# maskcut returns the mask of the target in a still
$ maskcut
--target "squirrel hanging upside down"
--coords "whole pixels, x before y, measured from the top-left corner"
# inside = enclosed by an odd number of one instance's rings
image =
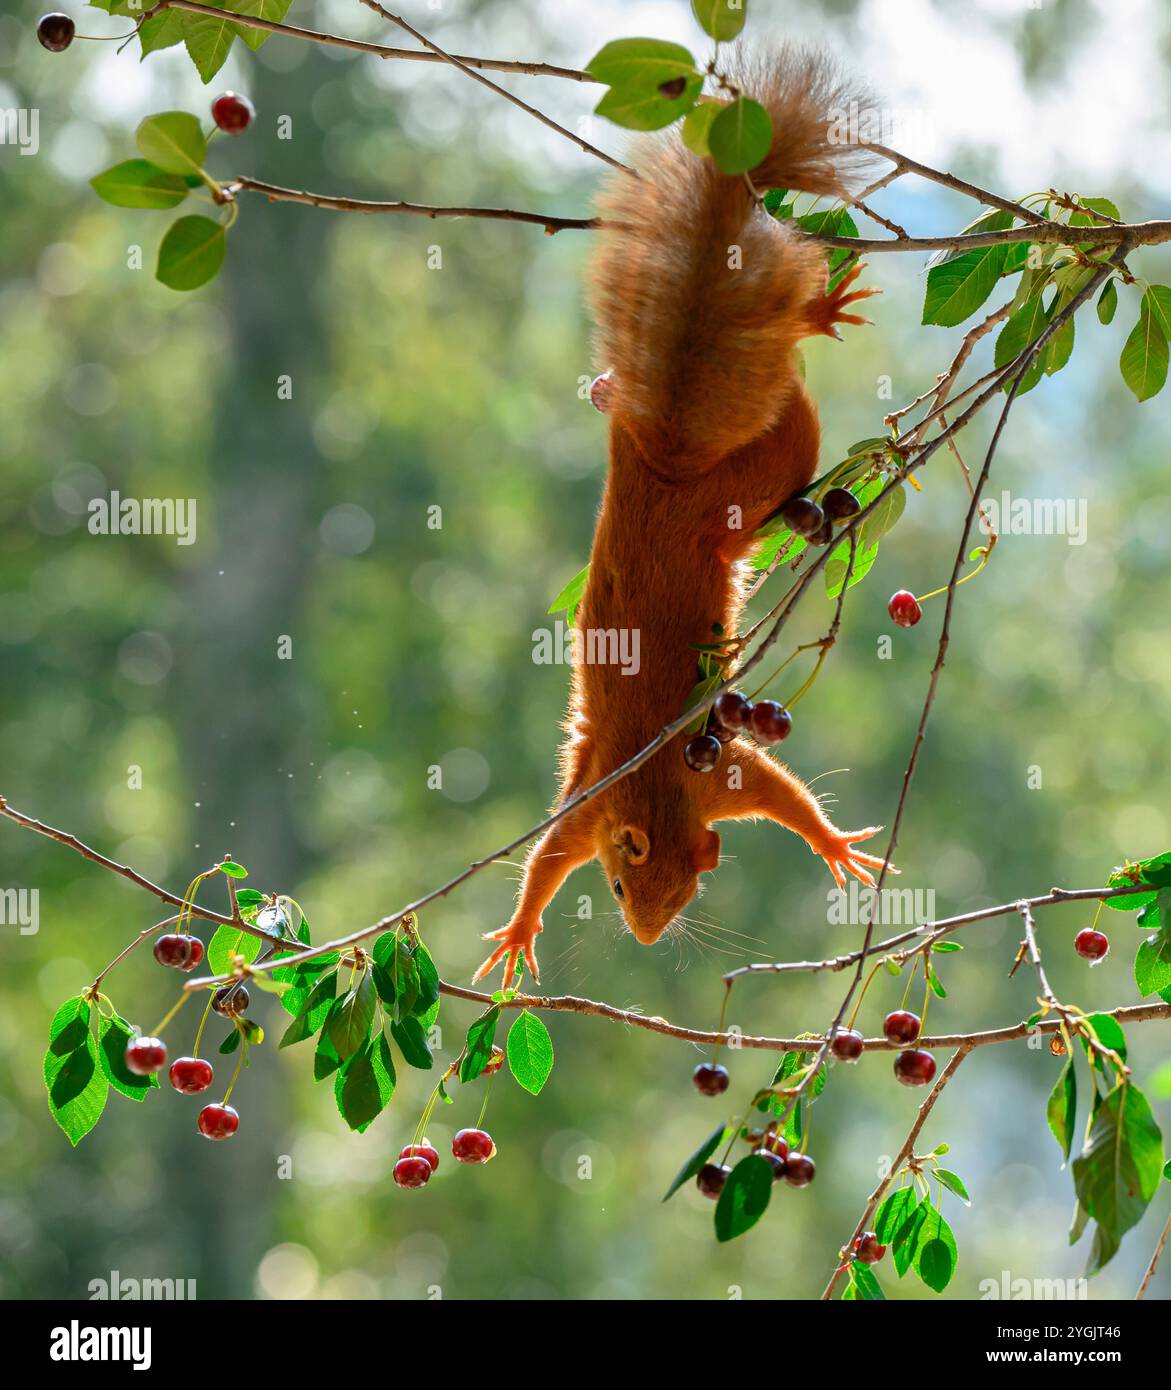
[[[819,57],[786,52],[755,65],[742,61],[735,85],[767,106],[774,130],[772,149],[747,182],[686,151],[677,134],[644,140],[636,151],[641,178],[622,173],[611,178],[601,201],[602,217],[622,225],[606,232],[594,266],[592,296],[602,368],[611,370],[609,471],[576,626],[582,631],[638,632],[641,661],[636,675],[617,664],[575,664],[561,765],[560,805],[615,770],[682,713],[696,680],[697,649],[737,630],[746,586],[741,571],[760,525],[816,476],[820,433],[816,410],[799,377],[793,349],[805,335],[837,335],[836,324],[866,322],[844,308],[872,291],[847,292],[857,268],[828,295],[825,253],[766,214],[751,191],[775,188],[840,197],[865,152],[829,141],[832,114],[856,99]],[[838,831],[804,783],[744,737],[727,745],[727,765],[702,775],[685,765],[682,734],[633,772],[555,824],[531,849],[517,906],[509,925],[485,937],[498,943],[474,977],[478,980],[503,961],[505,985],[521,956],[538,979],[534,944],[543,911],[572,870],[597,857],[635,939],[654,944],[697,892],[699,874],[716,869],[720,855],[719,820],[766,817],[800,834],[843,886],[843,868],[867,884],[881,859],[853,848],[877,830]]]

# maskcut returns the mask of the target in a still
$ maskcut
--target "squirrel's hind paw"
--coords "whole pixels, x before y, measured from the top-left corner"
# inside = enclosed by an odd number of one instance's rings
[[[530,932],[519,931],[511,925],[484,935],[484,939],[501,943],[478,968],[472,978],[473,984],[492,972],[503,960],[504,964],[502,987],[506,988],[514,983],[513,977],[522,956],[535,982],[539,984],[539,972],[534,948],[535,937],[543,928],[539,925]]]
[[[847,306],[858,301],[882,293],[877,287],[867,287],[846,293],[850,286],[855,282],[863,268],[862,263],[853,267],[831,291],[811,302],[808,307],[811,334],[823,334],[840,340],[837,325],[844,323],[859,325],[869,324],[871,321],[859,315],[845,312]]]
[[[846,885],[843,869],[868,887],[874,887],[875,879],[865,866],[881,869],[885,865],[888,873],[896,874],[900,872],[895,866],[879,856],[863,853],[854,848],[855,843],[878,833],[883,827],[872,827],[856,832],[834,832],[824,843],[815,847],[815,852],[823,858],[838,887],[844,889]]]

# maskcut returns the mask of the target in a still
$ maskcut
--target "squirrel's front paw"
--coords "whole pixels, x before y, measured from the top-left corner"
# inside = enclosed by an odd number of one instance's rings
[[[871,827],[857,832],[840,832],[833,830],[820,842],[813,846],[815,852],[824,859],[839,888],[845,888],[845,879],[842,872],[843,868],[867,886],[874,886],[875,880],[863,865],[881,869],[887,862],[881,857],[859,852],[853,848],[855,843],[878,833],[883,827]],[[899,873],[893,865],[887,865],[887,873]]]
[[[539,922],[530,927],[512,923],[494,932],[485,934],[483,939],[501,943],[479,967],[472,978],[473,984],[489,973],[504,960],[503,986],[507,987],[513,983],[513,974],[522,956],[535,982],[539,983],[539,975],[534,946],[535,936],[543,930],[543,925]]]
[[[873,287],[859,289],[847,294],[847,289],[858,277],[863,267],[859,263],[828,293],[810,303],[809,310],[811,332],[841,339],[836,325],[843,323],[859,325],[868,325],[871,321],[859,315],[844,312],[847,305],[882,292]]]

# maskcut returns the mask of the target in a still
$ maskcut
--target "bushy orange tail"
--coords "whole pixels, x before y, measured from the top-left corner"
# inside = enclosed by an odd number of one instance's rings
[[[612,175],[600,201],[601,214],[623,226],[603,233],[594,266],[592,302],[599,366],[616,374],[610,415],[636,435],[665,474],[679,476],[700,469],[763,433],[777,420],[793,377],[792,347],[808,328],[804,307],[823,290],[824,252],[780,225],[757,205],[744,178],[722,174],[711,159],[700,159],[685,148],[677,127],[663,136],[641,138],[632,153],[642,178]],[[789,48],[767,58],[738,55],[730,81],[769,110],[774,130],[773,148],[750,177],[759,193],[771,187],[838,197],[866,162],[866,152],[855,145],[830,143],[832,123],[864,97],[847,86],[827,58]]]

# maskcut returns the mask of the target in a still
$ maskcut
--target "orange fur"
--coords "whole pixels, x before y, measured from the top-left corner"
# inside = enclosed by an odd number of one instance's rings
[[[845,318],[842,293],[826,298],[824,255],[758,209],[743,179],[730,177],[683,149],[677,134],[643,140],[636,153],[642,178],[612,177],[600,208],[622,227],[606,233],[595,263],[593,297],[600,365],[612,371],[610,465],[577,627],[639,633],[640,670],[632,676],[615,664],[576,664],[561,756],[562,802],[612,772],[681,712],[696,678],[696,646],[713,642],[713,631],[736,632],[743,599],[740,565],[752,550],[754,530],[816,474],[820,433],[816,412],[795,368],[792,349],[803,336],[830,331]],[[839,883],[842,867],[868,880],[864,864],[881,862],[850,848],[857,837],[837,831],[800,780],[742,739],[730,743],[716,772],[700,775],[685,767],[681,737],[628,776],[554,826],[528,856],[520,898],[511,922],[488,938],[498,943],[476,978],[504,962],[505,980],[522,953],[536,976],[534,937],[542,930],[541,913],[571,870],[598,857],[636,939],[653,943],[696,892],[699,875],[718,864],[719,840],[714,821],[762,815],[794,829],[826,860]],[[788,50],[764,65],[745,65],[738,84],[766,104],[774,122],[774,148],[752,177],[753,185],[840,195],[859,151],[827,142],[830,113],[852,100],[824,60]],[[728,767],[741,764],[743,787],[728,788]]]

